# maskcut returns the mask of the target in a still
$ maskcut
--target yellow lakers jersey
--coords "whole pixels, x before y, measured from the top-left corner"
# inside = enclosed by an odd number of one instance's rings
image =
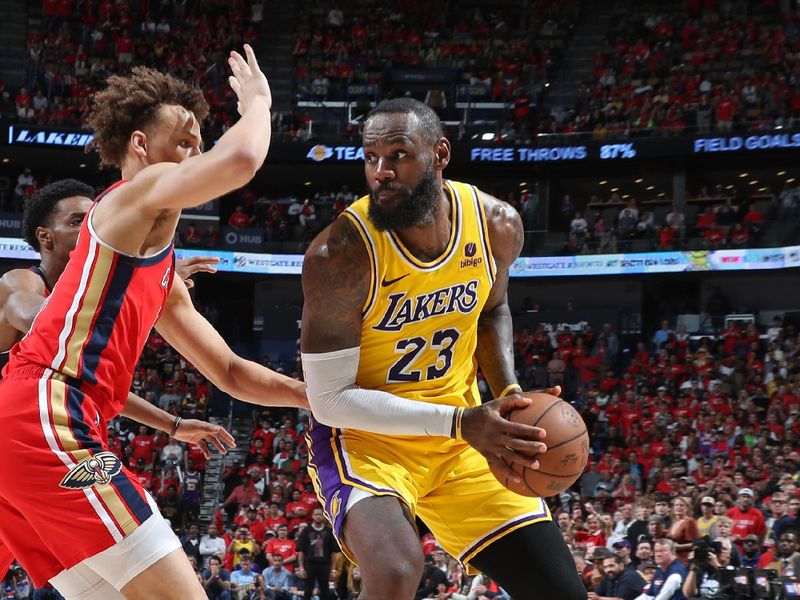
[[[371,280],[368,297],[363,307],[360,361],[356,384],[362,387],[382,390],[410,399],[462,406],[472,406],[481,403],[476,382],[477,361],[475,357],[478,320],[495,278],[496,268],[490,245],[485,212],[478,191],[474,186],[453,181],[445,181],[444,186],[451,202],[451,231],[448,245],[441,256],[429,263],[416,259],[395,233],[378,231],[368,218],[369,197],[365,196],[352,204],[343,214],[354,223],[365,243],[371,263]]]

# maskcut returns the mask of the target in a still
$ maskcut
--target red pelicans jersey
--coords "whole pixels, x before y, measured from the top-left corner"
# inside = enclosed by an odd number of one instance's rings
[[[94,231],[91,224],[92,208],[83,223],[75,250],[71,253],[69,263],[36,318],[30,332],[11,351],[5,374],[26,366],[38,366],[51,370],[68,382],[79,382],[80,389],[94,400],[103,418],[109,420],[118,414],[125,405],[134,369],[151,329],[159,317],[171,288],[174,263],[172,244],[150,258],[141,258],[124,255],[105,244]],[[99,202],[106,193],[125,182],[120,181],[97,197]]]
[[[174,256],[171,244],[150,258],[127,256],[106,245],[92,228],[90,209],[65,270],[34,321],[30,332],[12,349],[0,383],[0,566],[4,566],[10,554],[19,560],[39,588],[58,573],[123,541],[158,510],[138,480],[108,448],[106,423],[124,408],[136,363],[150,331],[164,307],[172,282]]]

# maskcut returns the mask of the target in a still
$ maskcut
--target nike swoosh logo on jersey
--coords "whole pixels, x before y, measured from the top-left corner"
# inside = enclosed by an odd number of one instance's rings
[[[382,286],[385,287],[389,286],[401,280],[411,274],[407,273],[401,276],[390,280],[385,278],[382,281]]]

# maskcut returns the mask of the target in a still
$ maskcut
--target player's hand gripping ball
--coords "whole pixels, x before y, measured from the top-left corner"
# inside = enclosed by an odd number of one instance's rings
[[[508,417],[511,421],[542,428],[546,433],[545,443],[548,449],[542,454],[538,455],[539,470],[513,465],[513,470],[521,476],[519,483],[498,474],[490,463],[493,473],[504,486],[517,493],[526,496],[547,497],[556,495],[567,489],[582,475],[589,456],[589,440],[587,428],[579,413],[567,402],[557,397],[541,392],[527,392],[520,394],[531,399],[533,404],[525,408],[513,411]]]

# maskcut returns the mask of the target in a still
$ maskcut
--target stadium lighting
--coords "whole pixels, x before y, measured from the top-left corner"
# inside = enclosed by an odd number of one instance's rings
[[[748,182],[750,186],[751,185],[754,185],[758,183],[758,180],[752,180]]]
[[[786,171],[781,171],[776,174],[778,176],[784,176],[786,173]]]
[[[744,173],[740,173],[738,177],[740,178],[744,178],[748,176],[750,174],[746,172],[742,172]]]
[[[635,183],[642,183],[644,181],[643,178],[639,178],[635,180]]]
[[[651,185],[652,186],[647,186],[646,189],[647,191],[651,191],[654,190],[655,186]]]
[[[619,191],[619,188],[617,187],[611,188],[610,192],[615,192]]]
[[[602,180],[597,183],[600,185],[605,185],[609,182],[606,180]]]
[[[796,180],[797,179],[793,177],[791,178],[786,180],[786,183],[794,183]]]
[[[86,163],[81,163],[79,166],[79,168],[85,168],[87,166]]]
[[[8,158],[4,158],[3,157],[2,161],[5,165],[6,164],[10,162],[10,159]]]
[[[732,189],[735,187],[732,184],[730,185],[725,186],[725,189]]]
[[[760,192],[766,192],[767,190],[767,188],[766,187],[762,187],[757,190]]]
[[[481,135],[481,140],[486,141],[491,141],[495,139],[495,134],[490,132],[486,132]]]
[[[547,82],[544,84],[544,88],[545,86],[546,88],[550,86],[550,84],[551,83]]]
[[[527,183],[525,182],[520,182],[519,187],[526,187],[527,185]]]
[[[312,182],[310,181],[305,181],[304,184],[304,186],[311,186]]]

